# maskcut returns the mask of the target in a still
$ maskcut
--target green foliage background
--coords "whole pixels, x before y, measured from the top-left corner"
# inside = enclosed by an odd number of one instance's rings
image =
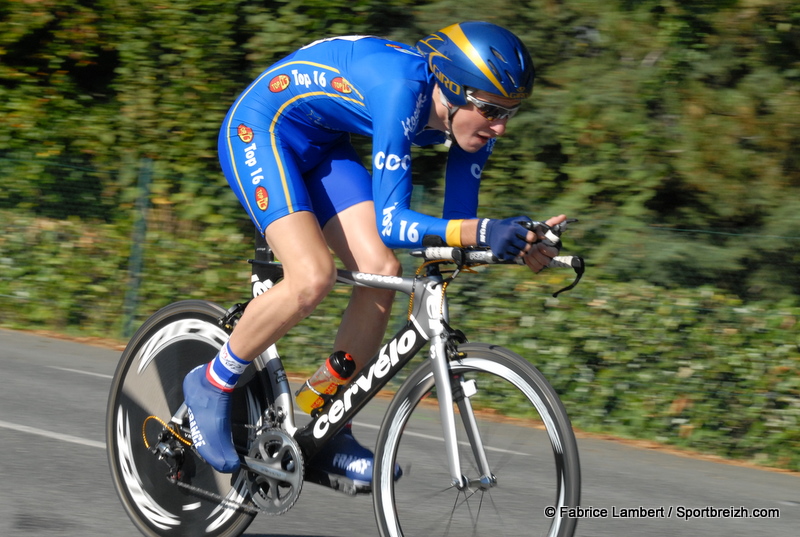
[[[215,145],[218,126],[239,91],[270,63],[312,39],[351,33],[384,35],[410,44],[429,32],[459,20],[486,19],[510,28],[528,44],[539,70],[535,93],[511,125],[484,175],[482,215],[501,217],[523,212],[539,218],[562,212],[582,219],[566,236],[567,249],[584,254],[590,263],[584,284],[556,301],[547,296],[566,276],[496,268],[458,282],[455,311],[472,339],[504,344],[530,358],[556,385],[576,425],[584,429],[645,438],[800,471],[800,302],[800,6],[794,0],[570,0],[486,1],[337,0],[287,1],[0,0],[0,287],[0,323],[5,326],[119,338],[159,307],[180,298],[203,297],[225,304],[246,299],[252,231],[218,168]],[[298,327],[282,346],[288,365],[308,370],[326,353],[347,294],[338,288],[316,313]],[[416,204],[433,215],[440,209],[441,150],[425,149],[415,157]]]

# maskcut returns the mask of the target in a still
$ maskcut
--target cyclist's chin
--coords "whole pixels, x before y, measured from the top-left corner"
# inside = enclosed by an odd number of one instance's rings
[[[470,153],[474,153],[480,150],[488,143],[491,138],[487,136],[481,135],[476,133],[469,136],[464,136],[463,139],[457,137],[458,144],[463,150]]]

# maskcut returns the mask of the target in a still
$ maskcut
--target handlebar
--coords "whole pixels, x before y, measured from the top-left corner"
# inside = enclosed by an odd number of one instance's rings
[[[427,261],[434,261],[453,262],[460,268],[477,265],[496,264],[526,264],[521,256],[510,260],[500,260],[489,248],[481,247],[456,247],[430,246],[410,251],[411,255]],[[569,255],[554,257],[546,268],[570,268],[574,270],[576,278],[570,285],[554,293],[553,297],[557,297],[562,292],[570,290],[578,284],[585,270],[584,260],[581,256]],[[542,222],[534,222],[526,223],[525,227],[545,237],[542,241],[549,245],[559,247],[560,236],[569,224],[578,220],[569,219],[554,226],[549,226]]]

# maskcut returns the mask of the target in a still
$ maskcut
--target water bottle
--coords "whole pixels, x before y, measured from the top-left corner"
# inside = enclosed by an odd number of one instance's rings
[[[296,401],[298,408],[309,414],[316,409],[323,407],[337,391],[340,385],[345,384],[355,370],[355,363],[351,355],[342,351],[335,351],[324,363],[304,384],[296,393]]]

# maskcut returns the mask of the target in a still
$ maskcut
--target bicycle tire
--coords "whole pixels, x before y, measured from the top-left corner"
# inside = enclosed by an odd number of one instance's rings
[[[520,356],[504,348],[477,343],[460,345],[461,358],[450,363],[451,375],[476,380],[477,393],[470,397],[490,464],[498,483],[492,489],[459,491],[452,483],[443,442],[438,406],[420,403],[436,393],[430,361],[426,361],[413,371],[392,400],[380,429],[377,441],[373,482],[373,504],[381,536],[430,537],[453,535],[533,536],[572,537],[578,520],[558,514],[568,514],[564,508],[578,506],[580,498],[580,467],[577,444],[568,416],[555,391],[540,372]],[[457,408],[454,404],[463,474],[469,478],[480,478]],[[517,418],[501,418],[495,409],[498,404],[513,411]],[[404,474],[397,482],[392,478],[395,462],[403,468]],[[545,515],[545,508],[552,508],[557,516]],[[496,444],[502,441],[511,443],[506,449]]]
[[[156,416],[166,423],[183,402],[182,380],[191,369],[212,359],[230,335],[216,323],[226,311],[220,306],[203,300],[187,300],[171,304],[158,311],[143,324],[130,341],[122,354],[111,385],[106,420],[107,453],[113,482],[125,510],[137,528],[148,537],[182,536],[235,537],[244,532],[255,516],[253,511],[237,508],[173,484],[167,478],[169,467],[147,449],[143,436],[152,434],[150,444],[164,425],[149,419],[146,431],[143,425],[148,416]],[[250,446],[251,435],[245,424],[254,424],[259,420],[270,389],[258,373],[263,365],[258,360],[245,372],[233,393],[234,398],[232,420],[234,440],[237,446]],[[216,472],[187,447],[182,472],[187,483],[238,503],[248,502],[244,472],[221,474]]]

